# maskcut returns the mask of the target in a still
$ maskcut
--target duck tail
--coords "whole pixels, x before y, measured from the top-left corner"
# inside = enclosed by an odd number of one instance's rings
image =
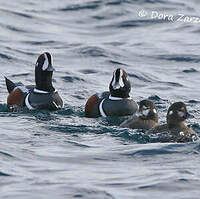
[[[10,93],[17,87],[15,83],[10,80],[6,77],[5,76],[5,80],[8,92]]]

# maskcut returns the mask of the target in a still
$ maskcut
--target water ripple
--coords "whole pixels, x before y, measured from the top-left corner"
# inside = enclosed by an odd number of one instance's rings
[[[79,81],[83,82],[85,81],[85,80],[79,77],[75,76],[63,76],[62,78],[65,82],[69,82],[72,83],[76,81],[81,82]]]
[[[189,62],[198,63],[200,62],[200,58],[198,56],[192,55],[161,55],[157,57],[158,59],[171,61],[180,62],[188,62],[191,63]]]
[[[88,10],[94,10],[98,8],[99,8],[99,3],[100,5],[101,1],[90,1],[92,2],[88,2],[81,5],[80,4],[76,4],[68,6],[64,8],[60,8],[59,11],[63,11],[64,12],[69,11],[73,11]]]
[[[11,56],[6,54],[0,53],[0,58],[2,59],[11,60],[13,58]]]
[[[6,152],[0,151],[0,154],[5,156],[8,157],[15,157],[10,154]]]
[[[100,57],[107,57],[105,50],[99,47],[95,47],[90,46],[86,47],[79,49],[79,53],[85,56]]]
[[[13,176],[7,173],[1,172],[0,170],[0,176]]]
[[[25,12],[18,12],[5,9],[2,9],[1,7],[0,11],[5,12],[7,15],[8,13],[11,14],[15,15],[15,17],[21,17],[29,19],[32,19],[34,17],[32,15],[24,13]]]
[[[200,72],[193,68],[189,68],[191,69],[186,69],[182,71],[185,73],[195,73]]]

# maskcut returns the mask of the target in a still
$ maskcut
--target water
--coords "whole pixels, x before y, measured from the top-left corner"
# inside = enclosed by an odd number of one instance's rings
[[[60,1],[52,0],[46,1],[32,0],[4,1],[0,0],[0,86],[1,90],[0,105],[0,198],[12,199],[74,198],[100,199],[165,198],[198,199],[199,195],[200,176],[199,165],[200,142],[179,144],[173,143],[161,143],[158,138],[148,136],[138,130],[119,129],[118,127],[123,118],[108,118],[88,119],[84,117],[84,105],[89,95],[107,90],[114,69],[121,66],[128,72],[132,85],[131,95],[137,101],[146,98],[152,99],[157,105],[161,123],[165,122],[166,111],[170,104],[176,101],[182,101],[186,103],[192,117],[186,122],[200,135],[199,62],[199,41],[200,23],[193,23],[151,18],[151,12],[155,11],[164,14],[173,15],[176,19],[181,14],[192,17],[199,17],[200,6],[198,0],[168,0],[98,0],[94,1],[88,0]],[[65,108],[61,111],[52,112],[42,111],[12,113],[7,110],[6,103],[7,92],[3,76],[7,76],[14,81],[26,84],[34,84],[34,64],[39,54],[46,50],[52,53],[56,70],[54,74],[54,85],[61,95],[65,102]],[[149,14],[145,17],[138,17],[139,10],[144,10]]]

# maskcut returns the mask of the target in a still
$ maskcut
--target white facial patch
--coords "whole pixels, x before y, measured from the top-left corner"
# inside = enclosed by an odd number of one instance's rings
[[[137,118],[138,117],[142,116],[142,113],[139,111],[138,110],[135,114]]]
[[[183,132],[178,133],[182,136],[186,135],[183,133],[185,132]]]
[[[148,109],[148,106],[147,108],[144,104],[142,107],[144,109]]]
[[[124,87],[124,84],[122,76],[123,76],[123,72],[121,68],[120,70],[120,75],[119,80],[120,81],[116,82],[116,71],[114,72],[114,76],[112,84],[112,86],[114,90],[119,89],[121,88],[119,87]]]
[[[172,115],[173,113],[173,111],[171,111],[170,110],[169,115]]]
[[[157,112],[156,109],[153,109],[153,111],[156,115]]]
[[[182,117],[186,114],[182,111],[178,111],[178,115],[181,117]]]
[[[149,114],[150,110],[151,109],[145,109],[147,110],[143,110],[142,113],[145,117],[146,116]]]
[[[48,68],[49,64],[48,58],[45,52],[44,54],[44,63],[42,67],[43,72],[44,71]]]

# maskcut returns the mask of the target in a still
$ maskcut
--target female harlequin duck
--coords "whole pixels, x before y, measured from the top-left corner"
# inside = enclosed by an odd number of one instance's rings
[[[123,122],[120,126],[121,127],[126,128],[137,129],[141,129],[148,130],[155,126],[159,125],[158,119],[158,115],[157,110],[155,105],[152,101],[148,100],[142,100],[139,104],[139,111],[133,116],[134,117]]]
[[[198,135],[190,128],[186,126],[184,122],[187,118],[189,114],[188,113],[186,107],[186,105],[182,102],[176,102],[169,107],[167,114],[167,124],[161,125],[158,126],[151,129],[148,133],[155,134],[169,134],[168,141],[177,142],[186,142],[193,141],[198,139]]]
[[[14,83],[8,79],[6,77],[6,81],[7,89],[9,93],[7,100],[7,104],[9,108],[16,110],[19,108],[26,106],[29,110],[41,109],[56,110],[61,109],[63,106],[63,102],[57,91],[54,88],[52,84],[52,77],[54,69],[52,65],[52,58],[50,54],[51,53],[45,52],[38,57],[35,67],[35,80],[36,86],[18,86]]]
[[[131,85],[127,74],[123,69],[119,68],[118,69],[114,71],[113,75],[109,88],[110,92],[104,92],[100,94],[95,94],[89,98],[85,106],[85,113],[87,117],[96,118],[102,116],[102,117],[113,116],[125,116],[134,114],[137,111],[138,107],[136,102],[131,98],[130,98],[129,94],[131,90]]]

